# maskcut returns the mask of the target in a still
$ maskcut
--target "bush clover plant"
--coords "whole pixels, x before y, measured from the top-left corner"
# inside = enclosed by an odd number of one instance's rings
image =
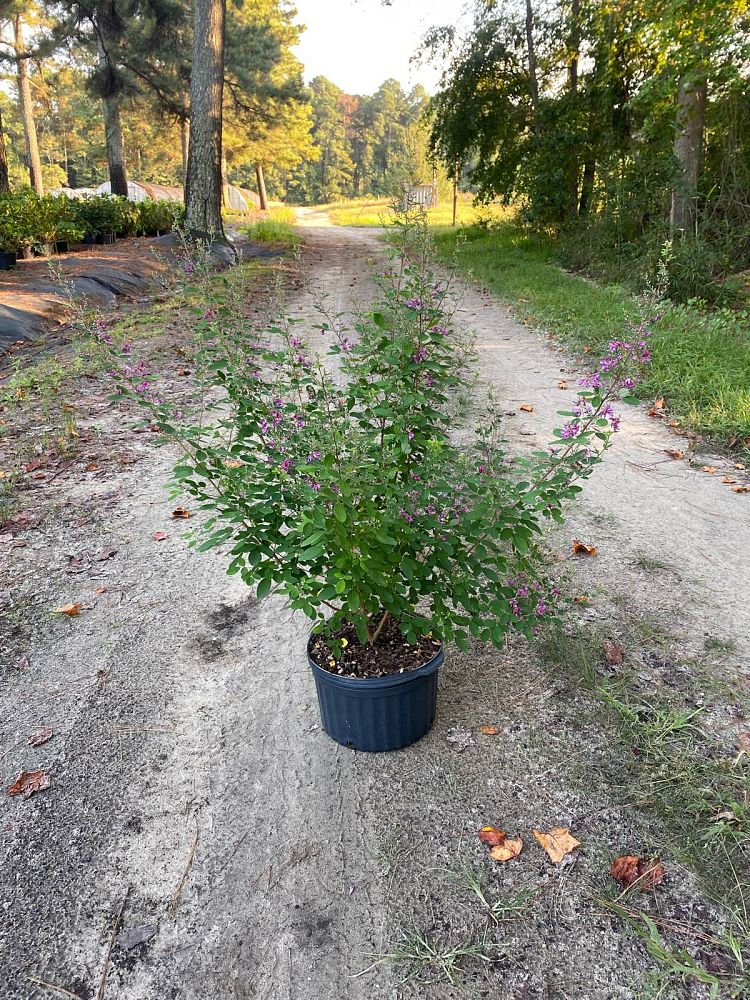
[[[149,409],[149,420],[180,445],[183,455],[174,471],[176,489],[188,493],[208,515],[200,548],[229,547],[229,574],[238,574],[263,597],[273,591],[284,594],[292,608],[302,610],[333,642],[344,623],[355,626],[361,644],[375,644],[392,618],[410,643],[429,633],[466,650],[470,637],[500,645],[510,629],[529,636],[558,612],[559,592],[547,575],[539,542],[546,521],[563,521],[565,507],[597,465],[619,425],[615,402],[633,402],[639,367],[648,361],[648,330],[644,324],[631,341],[613,341],[595,373],[581,381],[577,402],[554,433],[550,447],[525,456],[509,454],[502,442],[499,412],[490,404],[471,429],[455,432],[462,399],[472,385],[473,350],[454,322],[457,304],[452,275],[434,273],[432,241],[424,219],[409,211],[392,225],[377,276],[379,295],[375,304],[348,323],[320,302],[317,323],[282,317],[254,330],[229,306],[218,282],[208,280],[205,263],[188,257],[182,264],[195,299],[196,371],[201,401],[188,412],[162,398],[158,378],[148,375],[144,363],[128,363],[122,389]]]

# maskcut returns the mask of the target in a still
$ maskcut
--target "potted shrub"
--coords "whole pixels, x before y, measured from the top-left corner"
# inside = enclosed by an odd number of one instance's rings
[[[85,234],[83,227],[78,223],[71,219],[63,219],[56,228],[54,248],[55,253],[60,254],[69,252],[74,245],[81,242]]]
[[[165,234],[172,229],[179,206],[175,203],[165,200],[147,199],[138,203],[138,229],[143,235],[152,236]]]
[[[51,256],[55,251],[55,245],[60,227],[70,220],[70,208],[68,200],[64,195],[56,196],[47,195],[37,198],[33,211],[34,249],[37,254],[44,256]]]
[[[116,238],[115,234],[121,227],[123,210],[120,204],[125,199],[119,199],[115,196],[104,195],[86,196],[73,203],[73,213],[75,221],[83,228],[85,236],[83,240],[84,244],[113,244]]]
[[[13,214],[8,203],[7,196],[0,198],[0,270],[9,270],[16,266],[18,242]]]
[[[199,548],[229,547],[229,570],[255,588],[258,598],[277,591],[314,622],[306,651],[317,689],[324,729],[339,743],[367,751],[393,750],[417,740],[431,728],[435,713],[438,671],[448,641],[466,651],[471,639],[501,645],[510,629],[530,637],[557,613],[558,595],[537,542],[547,519],[562,521],[564,505],[594,468],[617,425],[613,400],[632,402],[638,366],[648,359],[645,333],[633,343],[613,343],[598,372],[586,381],[549,448],[518,458],[503,450],[499,415],[492,404],[482,410],[475,427],[455,432],[462,400],[470,386],[474,351],[452,323],[456,305],[450,282],[432,273],[430,236],[424,222],[407,217],[391,235],[387,266],[380,276],[381,299],[348,329],[324,308],[315,331],[303,330],[300,319],[281,319],[251,337],[237,309],[203,283],[214,301],[201,305],[196,326],[198,380],[205,394],[192,414],[181,414],[158,396],[158,381],[147,377],[143,364],[128,369],[122,390],[141,401],[163,432],[179,443],[184,455],[175,469],[176,491],[188,493],[209,514]],[[200,280],[200,266],[188,261],[184,269]]]

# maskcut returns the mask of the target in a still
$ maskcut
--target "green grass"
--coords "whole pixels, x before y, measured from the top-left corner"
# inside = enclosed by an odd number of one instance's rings
[[[363,199],[346,201],[317,206],[317,210],[327,211],[333,225],[341,226],[364,227],[381,226],[388,221],[393,200],[386,198],[380,199]],[[474,223],[480,215],[487,216],[488,209],[479,209],[474,206],[472,195],[460,194],[457,213],[458,223],[468,225]],[[444,198],[437,207],[427,211],[428,220],[431,225],[449,225],[452,221],[452,198]]]
[[[551,240],[529,234],[508,218],[489,230],[476,227],[436,231],[438,250],[446,260],[456,255],[461,272],[470,274],[509,303],[522,321],[549,332],[571,346],[597,357],[612,339],[621,338],[627,326],[639,317],[639,303],[629,290],[619,286],[601,286],[560,269],[555,263],[555,247]],[[653,327],[653,358],[640,393],[645,400],[665,397],[670,416],[676,417],[685,428],[722,443],[735,446],[750,438],[750,319],[746,313],[702,310],[696,306],[664,304],[661,321]]]
[[[301,238],[290,223],[269,218],[260,220],[254,223],[241,227],[242,231],[247,235],[248,239],[258,242],[278,244],[288,248],[294,248],[303,242]]]

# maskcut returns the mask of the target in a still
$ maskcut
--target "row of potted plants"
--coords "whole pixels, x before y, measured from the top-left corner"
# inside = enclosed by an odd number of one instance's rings
[[[49,255],[56,252],[65,252],[76,244],[113,243],[117,235],[153,235],[169,231],[182,213],[182,207],[169,201],[146,200],[135,204],[122,197],[107,195],[88,196],[80,199],[70,199],[63,195],[39,196],[29,189],[17,193],[0,195],[0,269],[7,269],[15,264],[17,257],[30,257],[34,252]]]

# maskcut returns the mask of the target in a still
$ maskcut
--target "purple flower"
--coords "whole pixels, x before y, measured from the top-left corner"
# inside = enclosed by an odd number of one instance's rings
[[[521,586],[517,591],[517,597],[521,598],[525,598],[529,596],[529,588],[526,586]]]
[[[189,261],[185,261],[182,265],[182,270],[187,274],[192,274],[194,270],[194,265]]]
[[[204,313],[203,319],[207,321],[213,321],[216,317],[216,311],[212,308],[207,308]]]
[[[512,612],[514,616],[520,619],[523,618],[523,613],[520,606],[518,602],[515,598],[511,598],[509,602],[510,607]]]
[[[429,504],[426,509],[426,513],[430,516],[434,516],[437,512],[435,507],[431,504]]]
[[[418,347],[412,355],[412,361],[415,363],[420,363],[426,360],[428,356],[428,351],[426,346],[422,345],[423,346]]]
[[[301,347],[303,342],[300,337],[295,336],[290,336],[290,345],[295,348]]]
[[[602,384],[600,374],[597,372],[582,379],[578,380],[578,384],[585,387],[596,388],[600,388]]]
[[[561,438],[567,439],[575,437],[580,432],[580,424],[573,422],[569,422],[563,426],[560,432]]]
[[[609,418],[610,420],[610,425],[613,432],[619,431],[620,427],[621,418],[618,416],[613,416]]]
[[[260,423],[260,429],[262,434],[265,435],[268,433],[269,427],[268,421],[264,418],[261,418]]]
[[[292,463],[291,459],[288,458],[280,463],[279,468],[282,471],[286,473],[290,470]]]
[[[413,431],[409,430],[407,432],[407,437],[409,441],[413,440],[414,436],[414,435]]]
[[[319,460],[321,457],[321,452],[316,450],[310,453],[307,457],[307,463],[309,464],[316,460]]]
[[[405,305],[409,308],[417,310],[421,309],[423,305],[422,299],[418,297],[414,297],[416,298],[409,299],[405,301]]]
[[[630,389],[635,388],[639,384],[640,380],[628,377],[628,378],[623,379],[622,384],[623,388]]]
[[[343,337],[340,345],[343,352],[348,353],[352,349],[352,345],[347,337]]]
[[[310,477],[307,477],[306,480],[307,485],[314,491],[316,492],[321,489],[321,485],[318,481],[314,480]]]
[[[535,613],[537,616],[541,616],[545,615],[547,611],[547,607],[544,601],[539,601],[535,609]]]
[[[133,345],[131,341],[125,341],[122,345],[121,350],[123,355],[128,355],[131,353]]]
[[[404,508],[399,508],[399,515],[408,523],[412,523],[414,519]]]
[[[606,372],[611,370],[615,368],[619,363],[619,357],[608,357],[600,360],[599,365],[601,371]]]

